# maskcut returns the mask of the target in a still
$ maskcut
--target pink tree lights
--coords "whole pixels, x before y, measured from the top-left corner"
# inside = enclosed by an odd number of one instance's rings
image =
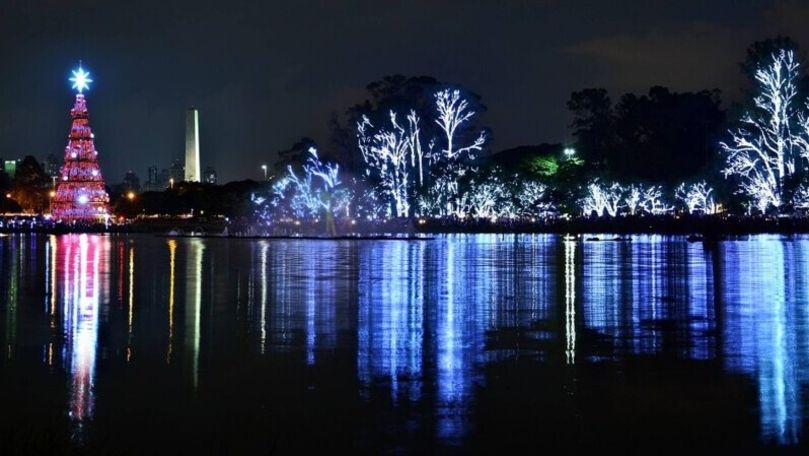
[[[84,96],[81,92],[88,88],[88,84],[92,81],[87,73],[80,67],[71,79],[74,83],[73,88],[78,90],[73,108],[70,112],[72,121],[68,144],[65,149],[64,164],[61,168],[52,205],[52,215],[55,220],[89,222],[102,221],[108,217],[108,207],[109,199],[98,162],[98,153],[94,146],[94,136],[90,128],[88,112]]]

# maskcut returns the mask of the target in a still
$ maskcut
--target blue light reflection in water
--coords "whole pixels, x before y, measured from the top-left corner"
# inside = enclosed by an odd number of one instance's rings
[[[424,323],[423,316],[424,296],[420,287],[423,282],[423,245],[398,243],[390,246],[377,245],[360,252],[358,281],[357,352],[357,375],[364,388],[363,394],[367,397],[370,393],[368,389],[377,378],[384,378],[390,383],[391,400],[396,404],[399,400],[418,401],[422,396],[423,342]]]
[[[805,349],[807,342],[806,286],[807,282],[806,270],[809,259],[805,251],[805,243],[797,244],[776,236],[760,236],[745,242],[725,242],[720,247],[724,280],[722,286],[723,317],[726,322],[723,335],[726,342],[723,348],[728,369],[745,373],[756,378],[759,391],[759,407],[762,439],[783,444],[798,442],[806,403],[802,403],[800,390],[809,384],[805,369],[808,354]]]
[[[197,393],[223,374],[212,368],[220,357],[251,363],[293,359],[311,374],[304,381],[318,386],[324,371],[355,388],[359,400],[409,411],[408,423],[443,443],[461,445],[475,431],[480,393],[493,385],[487,368],[503,360],[527,359],[536,365],[561,369],[575,377],[588,366],[620,364],[629,359],[687,360],[721,368],[722,375],[742,377],[756,388],[749,408],[764,443],[795,444],[805,439],[809,383],[809,237],[761,236],[709,243],[659,236],[634,236],[629,240],[590,240],[549,235],[449,235],[423,242],[239,241],[86,235],[0,237],[0,310],[3,351],[0,369],[21,369],[19,360],[35,351],[35,360],[67,375],[66,413],[79,430],[94,418],[98,403],[96,384],[105,379],[103,366],[147,363],[156,388],[174,372],[182,371],[185,388]]]

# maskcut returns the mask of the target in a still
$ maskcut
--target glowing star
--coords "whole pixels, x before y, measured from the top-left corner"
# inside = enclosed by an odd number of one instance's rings
[[[72,71],[73,75],[69,80],[73,83],[72,89],[77,89],[80,94],[84,90],[89,90],[89,83],[94,82],[90,77],[90,72],[85,72],[81,66],[77,70]]]

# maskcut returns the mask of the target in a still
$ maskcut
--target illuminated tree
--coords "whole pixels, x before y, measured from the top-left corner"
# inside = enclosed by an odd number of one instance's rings
[[[596,179],[586,187],[584,196],[580,202],[583,215],[588,216],[594,213],[600,217],[606,214],[612,217],[617,216],[619,211],[623,206],[622,201],[624,201],[626,191],[617,183],[605,184]]]
[[[519,215],[529,217],[541,216],[545,215],[554,208],[552,203],[548,201],[548,186],[535,180],[520,179],[516,175],[515,178],[519,182],[516,193],[517,209]]]
[[[104,220],[108,215],[109,199],[98,162],[98,153],[94,146],[94,136],[90,127],[86,101],[82,91],[88,88],[90,81],[89,74],[80,67],[73,75],[74,88],[78,90],[71,113],[72,121],[68,144],[65,149],[64,164],[61,168],[52,206],[52,214],[55,220],[90,222]]]
[[[367,116],[363,115],[357,123],[357,142],[365,166],[364,179],[372,186],[376,199],[385,207],[380,212],[387,217],[408,217],[414,214],[435,216],[462,215],[463,209],[460,200],[461,179],[469,176],[473,169],[468,163],[475,159],[485,142],[485,133],[481,132],[475,140],[468,144],[461,145],[464,127],[474,115],[466,99],[462,98],[459,90],[440,90],[434,94],[437,130],[423,129],[420,118],[414,109],[405,117],[407,124],[400,122],[400,117],[393,109],[388,112],[389,124],[375,126]],[[424,139],[423,131],[428,132],[428,137]]]
[[[688,186],[684,183],[677,187],[675,194],[675,198],[682,203],[689,214],[695,214],[699,213],[706,214],[715,214],[717,211],[717,206],[712,196],[713,190],[705,181],[689,184]]]
[[[642,195],[643,190],[640,185],[631,185],[626,192],[625,201],[625,205],[629,211],[630,215],[635,215],[641,208],[640,206]]]
[[[355,208],[355,212],[368,220],[376,220],[386,216],[385,210],[387,206],[381,202],[382,199],[379,195],[376,189],[365,186],[363,182],[355,183],[355,192],[354,190],[355,200],[351,202]]]
[[[662,199],[663,193],[661,186],[646,186],[638,184],[633,184],[626,189],[624,201],[626,207],[630,215],[646,214],[659,215],[671,211],[671,207],[666,205]]]
[[[274,219],[273,208],[269,200],[261,194],[251,193],[250,196],[250,202],[254,205],[253,216],[259,223],[261,225],[269,226]]]
[[[502,179],[497,169],[479,182],[472,182],[468,191],[461,195],[459,200],[461,215],[467,215],[476,218],[487,218],[494,219],[502,217],[506,217],[511,218],[515,216],[515,208],[512,202],[512,195],[507,184]]]
[[[771,207],[778,209],[785,202],[784,187],[785,179],[795,173],[801,141],[795,134],[798,117],[795,102],[799,63],[795,60],[793,51],[782,50],[772,55],[770,64],[754,72],[760,94],[754,98],[755,111],[744,115],[741,120],[742,126],[731,133],[731,143],[722,142],[721,147],[728,155],[724,175],[737,177],[740,186],[738,191],[749,198],[754,206],[763,212]]]
[[[279,213],[301,219],[317,216],[321,206],[317,199],[316,192],[312,183],[312,175],[307,173],[302,173],[300,177],[293,169],[289,164],[287,174],[273,184],[272,188],[273,196],[272,204],[279,209]]]
[[[801,184],[796,190],[793,195],[792,203],[794,208],[798,210],[805,211],[809,210],[809,187],[805,184]]]
[[[336,228],[334,220],[338,210],[339,211],[348,207],[350,196],[347,190],[341,187],[342,183],[339,176],[339,165],[335,163],[326,163],[320,160],[316,149],[312,147],[308,150],[311,155],[304,166],[304,172],[306,176],[315,177],[319,178],[321,183],[315,191],[315,198],[320,210],[325,213],[326,229],[332,235],[336,234]]]
[[[436,106],[438,117],[435,121],[443,133],[444,147],[432,155],[433,159],[433,168],[441,171],[434,181],[434,193],[442,199],[440,204],[443,208],[441,215],[460,215],[461,205],[459,198],[459,184],[461,179],[473,170],[467,163],[476,159],[486,140],[486,135],[483,131],[468,145],[458,145],[460,129],[473,118],[476,112],[469,110],[469,103],[461,97],[459,90],[452,90],[446,89],[438,91],[435,95]]]
[[[414,114],[408,130],[400,125],[395,112],[390,111],[390,129],[380,128],[375,134],[370,131],[374,127],[365,115],[357,125],[358,139],[358,144],[366,165],[366,176],[377,179],[382,194],[387,200],[386,216],[405,217],[410,216],[410,168],[408,159],[412,156],[413,145],[412,138],[419,136],[413,130],[417,128]]]
[[[275,183],[272,188],[273,198],[270,203],[276,210],[277,215],[290,215],[294,217],[303,219],[324,216],[326,223],[326,230],[331,234],[336,234],[336,226],[334,220],[339,211],[347,208],[350,200],[350,193],[342,184],[339,173],[339,164],[324,162],[319,158],[317,151],[314,147],[310,147],[308,151],[309,157],[302,167],[302,171],[299,176],[290,164],[287,168],[287,174]],[[253,202],[258,206],[257,216],[261,221],[269,222],[270,218],[267,212],[266,198],[253,196]]]
[[[424,217],[440,217],[444,212],[445,208],[445,204],[443,201],[443,196],[440,192],[441,187],[437,185],[433,185],[425,190],[418,198],[417,203],[418,215]]]

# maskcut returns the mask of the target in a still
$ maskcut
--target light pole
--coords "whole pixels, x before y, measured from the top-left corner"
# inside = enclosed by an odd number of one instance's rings
[[[571,147],[566,147],[563,152],[567,160],[570,160],[576,153],[575,149]]]
[[[261,167],[261,168],[263,171],[264,177],[264,181],[267,181],[267,175],[268,169],[266,164],[262,164]]]
[[[173,189],[174,185],[174,178],[170,178],[169,181],[170,186],[168,187],[171,189]]]

